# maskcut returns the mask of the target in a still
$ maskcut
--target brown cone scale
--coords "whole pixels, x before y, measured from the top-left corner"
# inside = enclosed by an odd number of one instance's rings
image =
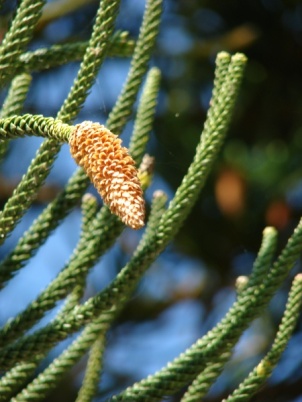
[[[129,154],[127,148],[121,146],[121,140],[104,126],[87,120],[76,126],[69,140],[71,154],[79,166],[83,167],[92,182],[111,211],[119,217],[127,225],[134,229],[138,229],[144,226],[145,208],[145,203],[143,197],[143,193],[133,160]]]

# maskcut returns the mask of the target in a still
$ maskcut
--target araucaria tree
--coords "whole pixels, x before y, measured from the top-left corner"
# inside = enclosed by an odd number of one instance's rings
[[[161,191],[155,191],[149,214],[145,214],[144,192],[150,183],[152,158],[144,154],[152,126],[160,80],[160,70],[148,67],[159,29],[163,0],[147,0],[139,35],[132,41],[127,32],[115,31],[115,23],[120,4],[119,0],[101,0],[89,41],[60,44],[32,51],[27,50],[41,16],[45,0],[22,0],[3,39],[0,49],[0,80],[3,90],[9,88],[0,115],[0,158],[4,159],[10,140],[26,136],[39,136],[45,139],[32,162],[0,213],[0,244],[4,242],[32,204],[51,169],[62,144],[69,143],[71,155],[79,166],[62,191],[46,207],[18,241],[14,249],[0,262],[0,281],[2,289],[22,269],[62,221],[81,201],[82,225],[77,244],[70,258],[54,280],[20,313],[8,321],[0,330],[0,401],[42,401],[54,389],[61,378],[85,353],[89,353],[84,379],[76,401],[90,401],[98,394],[107,331],[135,289],[143,274],[179,231],[201,191],[221,148],[231,120],[246,62],[245,55],[222,52],[217,55],[213,91],[207,115],[194,158],[174,196],[168,204],[166,195]],[[266,228],[263,233],[263,240],[249,279],[238,291],[238,297],[226,315],[214,328],[161,370],[111,397],[111,401],[161,401],[166,396],[182,392],[181,402],[200,402],[221,372],[241,334],[265,308],[286,277],[302,250],[302,223],[299,223],[280,255],[275,259],[277,232],[272,228]],[[120,94],[106,121],[73,123],[83,105],[104,60],[109,55],[132,57],[129,72]],[[65,100],[54,117],[26,114],[23,107],[33,73],[76,60],[81,60],[77,75]],[[244,381],[228,396],[227,401],[247,401],[262,386],[278,362],[295,326],[301,305],[302,277],[299,273],[293,281],[285,311],[273,344],[266,355]],[[135,230],[144,227],[139,243],[132,257],[106,288],[83,302],[86,279],[92,267],[114,243],[126,224]],[[58,357],[37,373],[37,368],[53,346],[77,332],[77,337]],[[138,92],[145,78],[128,150],[123,146],[119,137],[133,112]],[[52,320],[38,329],[32,327],[62,299],[66,303]],[[91,180],[104,201],[100,209],[94,196],[85,193]]]

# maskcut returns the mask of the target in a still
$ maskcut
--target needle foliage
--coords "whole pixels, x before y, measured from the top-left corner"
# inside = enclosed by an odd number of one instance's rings
[[[76,401],[92,401],[98,394],[108,330],[133,293],[144,273],[177,234],[196,201],[219,154],[231,121],[246,63],[246,57],[239,53],[232,55],[222,52],[217,55],[212,96],[204,126],[196,146],[196,153],[173,198],[167,205],[167,196],[161,191],[155,191],[142,236],[131,258],[106,288],[83,301],[87,275],[102,256],[116,241],[125,226],[106,206],[99,207],[95,197],[85,193],[89,183],[86,173],[80,168],[75,172],[61,192],[49,203],[23,235],[19,238],[15,247],[0,263],[0,288],[4,289],[16,273],[23,269],[68,214],[81,202],[82,224],[77,243],[69,259],[52,282],[27,306],[0,329],[0,401],[43,401],[72,367],[88,352],[85,374]],[[148,67],[158,34],[164,0],[147,0],[138,38],[131,39],[128,33],[114,30],[120,4],[119,0],[102,0],[95,17],[90,39],[86,42],[66,43],[32,51],[27,50],[32,39],[45,2],[22,0],[19,4],[0,47],[0,74],[2,87],[7,93],[0,115],[0,158],[4,159],[11,139],[32,135],[45,138],[36,155],[0,213],[0,243],[3,244],[35,200],[51,169],[62,144],[68,141],[74,130],[74,122],[80,111],[106,57],[131,57],[130,69],[123,87],[104,125],[116,135],[120,135],[133,112],[138,93],[145,79],[136,115],[129,150],[139,169],[139,177],[144,190],[150,183],[151,171],[144,156],[154,117],[160,82],[160,70]],[[201,401],[221,373],[242,333],[267,306],[274,294],[282,284],[302,251],[302,220],[296,228],[284,248],[276,259],[277,232],[271,227],[264,229],[262,242],[249,279],[239,290],[237,299],[225,316],[216,326],[174,360],[157,372],[112,396],[111,401],[160,401],[168,395],[180,395],[183,402]],[[227,401],[247,401],[256,393],[271,374],[290,338],[298,318],[302,300],[302,278],[299,273],[293,281],[283,317],[271,348],[247,378],[232,391]],[[25,114],[23,107],[34,72],[52,68],[76,60],[81,61],[75,80],[55,117]],[[60,342],[75,334],[73,341],[54,361],[45,360],[50,350]],[[37,328],[36,324],[59,302],[65,300],[64,306],[51,321]]]

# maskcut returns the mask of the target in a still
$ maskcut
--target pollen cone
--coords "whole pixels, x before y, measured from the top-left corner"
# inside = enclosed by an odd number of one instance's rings
[[[85,121],[80,124],[75,126],[75,130],[71,135],[69,141],[71,154],[75,160],[86,172],[103,199],[113,213],[119,216],[124,223],[134,229],[140,229],[144,224],[145,208],[145,204],[141,187],[133,160],[129,154],[127,148],[121,146],[121,140],[102,125],[88,121]]]

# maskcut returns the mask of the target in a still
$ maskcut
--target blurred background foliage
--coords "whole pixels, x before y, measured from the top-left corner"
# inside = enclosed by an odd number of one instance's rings
[[[234,119],[224,148],[205,189],[186,223],[174,242],[149,270],[135,295],[108,336],[108,348],[106,360],[106,375],[102,378],[99,400],[160,368],[213,326],[224,314],[235,296],[234,284],[238,275],[248,275],[259,246],[263,227],[274,225],[280,231],[280,249],[285,242],[302,213],[302,106],[301,77],[302,55],[302,3],[298,0],[210,0],[166,0],[158,45],[152,62],[161,69],[163,75],[156,119],[148,151],[156,157],[155,180],[147,196],[149,200],[154,189],[162,188],[170,195],[175,191],[192,159],[208,106],[212,87],[215,55],[221,50],[245,52],[249,60]],[[76,210],[64,223],[23,273],[19,274],[0,298],[0,303],[6,306],[0,315],[1,322],[23,308],[58,271],[60,264],[70,253],[75,242],[81,213]],[[243,336],[231,361],[206,400],[218,401],[239,382],[267,350],[280,319],[286,298],[285,285],[271,303],[270,311],[265,312]],[[56,43],[88,39],[98,1],[60,0],[48,3],[36,33],[32,48],[46,47]],[[261,401],[302,401],[302,329],[300,323],[279,366],[269,383],[254,400]],[[74,78],[79,63],[74,62],[58,68],[35,73],[26,106],[28,112],[55,115]],[[129,59],[111,58],[106,61],[79,117],[79,121],[86,119],[104,121],[116,98],[129,67]],[[36,205],[18,226],[2,252],[2,256],[15,245],[16,240],[43,207],[65,183],[75,166],[63,147],[54,169],[40,193]],[[105,286],[114,276],[133,251],[139,235],[127,229],[117,244],[92,271],[87,297]],[[1,201],[3,205],[33,156],[39,140],[31,138],[14,141],[0,172]],[[123,0],[117,29],[128,30],[132,38],[137,36],[144,6],[144,0]],[[48,400],[73,401],[82,375],[83,361],[62,382],[62,386]],[[17,2],[5,1],[1,17],[2,36]],[[126,144],[133,125],[131,121],[122,137]],[[64,347],[65,343],[51,353],[51,358]],[[24,280],[32,285],[24,290]]]

